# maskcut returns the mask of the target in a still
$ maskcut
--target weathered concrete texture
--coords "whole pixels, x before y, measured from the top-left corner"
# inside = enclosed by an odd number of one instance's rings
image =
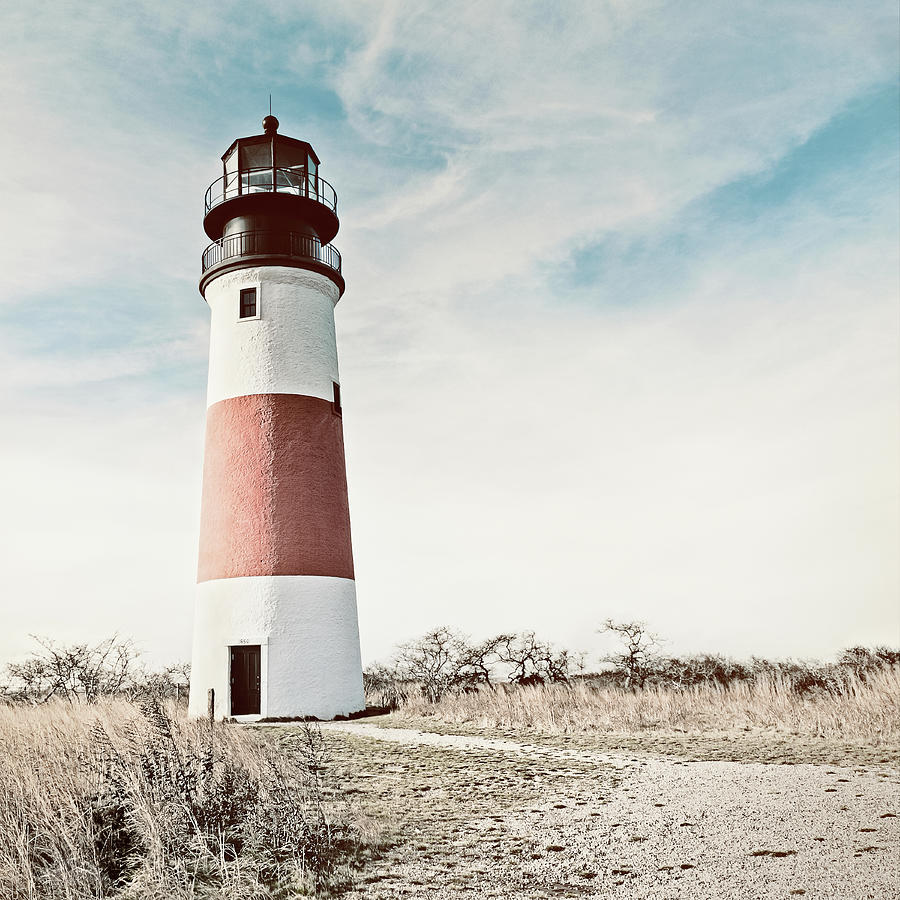
[[[354,578],[341,417],[334,413],[331,403],[317,398],[287,394],[269,394],[238,397],[219,402],[208,409],[203,486],[198,581],[256,575],[320,575]]]
[[[229,647],[242,643],[263,645],[261,715],[272,717],[312,715],[324,719],[355,712],[365,707],[362,683],[355,587],[351,579],[308,576],[273,576],[214,580],[200,584],[197,591],[189,714],[204,716],[208,688],[216,689],[218,716],[230,715],[229,670]]]
[[[338,287],[325,275],[289,267],[257,267],[227,273],[209,283],[205,295],[211,310],[210,353],[207,401],[210,406],[224,399],[248,394],[289,393],[318,397],[327,400],[333,399],[333,382],[339,382],[334,317],[334,307],[339,298]],[[257,287],[258,319],[239,320],[240,289]]]

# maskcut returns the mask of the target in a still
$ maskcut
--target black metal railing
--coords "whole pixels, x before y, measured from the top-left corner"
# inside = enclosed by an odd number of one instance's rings
[[[222,262],[243,257],[258,256],[283,256],[317,262],[339,273],[341,272],[341,256],[338,250],[330,244],[323,245],[316,237],[301,233],[277,231],[247,231],[228,235],[209,245],[203,253],[202,264],[203,272]]]
[[[205,215],[213,208],[229,199],[248,194],[278,192],[307,198],[317,201],[336,213],[337,209],[337,196],[333,187],[321,177],[308,173],[304,166],[296,167],[269,167],[249,169],[224,175],[211,184],[205,195]]]

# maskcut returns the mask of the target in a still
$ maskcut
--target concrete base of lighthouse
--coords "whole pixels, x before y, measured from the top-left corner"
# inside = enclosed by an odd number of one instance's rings
[[[260,682],[259,711],[241,719],[311,716],[325,720],[365,709],[359,643],[355,583],[352,579],[324,576],[282,575],[224,578],[200,582],[197,593],[189,711],[192,716],[206,715],[208,688],[215,688],[217,718],[232,716],[231,675],[232,648],[260,646]]]

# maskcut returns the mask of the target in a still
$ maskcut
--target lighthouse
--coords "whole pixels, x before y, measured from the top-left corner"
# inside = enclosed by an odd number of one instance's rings
[[[206,714],[208,690],[215,689],[216,714],[241,720],[309,716],[328,719],[362,710],[364,703],[344,450],[334,310],[345,288],[339,251],[329,243],[339,231],[336,192],[319,174],[320,161],[310,143],[278,134],[278,120],[269,114],[262,122],[265,133],[235,140],[222,157],[222,175],[207,189],[203,225],[211,243],[203,253],[200,290],[211,311],[211,328],[198,573],[189,706],[192,715]]]

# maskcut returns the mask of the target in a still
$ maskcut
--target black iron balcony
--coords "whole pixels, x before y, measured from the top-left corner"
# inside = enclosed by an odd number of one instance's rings
[[[310,174],[304,166],[284,168],[269,167],[249,169],[226,174],[212,183],[206,192],[204,215],[208,214],[211,209],[228,200],[241,196],[260,193],[279,193],[301,197],[318,202],[337,214],[337,196],[333,187],[326,181],[320,177]]]
[[[341,255],[333,245],[323,243],[317,238],[308,234],[280,231],[245,231],[225,236],[209,245],[202,254],[202,266],[201,291],[210,279],[221,272],[255,263],[269,265],[288,265],[317,271],[330,277],[343,293],[344,281],[341,272]]]

